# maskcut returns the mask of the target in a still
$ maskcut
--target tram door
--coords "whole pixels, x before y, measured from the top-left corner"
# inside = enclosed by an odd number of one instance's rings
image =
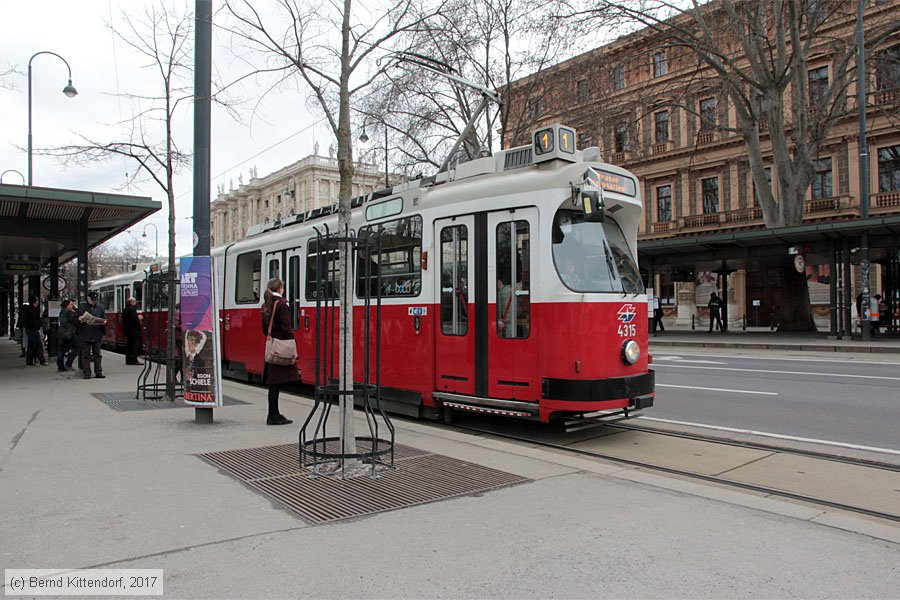
[[[540,382],[537,376],[537,339],[532,329],[530,293],[534,272],[534,262],[531,257],[531,234],[537,231],[537,210],[532,207],[512,210],[463,216],[435,221],[435,236],[439,265],[434,270],[439,298],[436,308],[435,387],[440,391],[505,399],[536,400],[540,397]]]
[[[532,237],[538,234],[538,214],[536,208],[528,207],[487,214],[487,242],[489,322],[487,341],[488,354],[487,377],[488,396],[496,398],[535,401],[540,400],[540,379],[538,375],[538,338],[532,324],[534,320],[531,299],[532,282],[536,281],[536,257],[532,257]]]
[[[474,282],[474,216],[467,215],[449,219],[435,221],[435,237],[438,263],[435,269],[437,295],[435,345],[436,368],[435,373],[435,390],[470,395],[475,394],[475,355],[474,286],[469,284]]]

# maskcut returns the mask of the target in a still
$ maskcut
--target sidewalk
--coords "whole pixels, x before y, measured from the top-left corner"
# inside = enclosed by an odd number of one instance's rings
[[[694,331],[670,330],[650,335],[651,348],[680,347],[727,348],[813,352],[845,352],[883,354],[900,354],[900,336],[881,336],[867,342],[858,339],[831,339],[828,333],[803,333],[760,331],[746,331],[710,332],[698,329]]]
[[[6,441],[0,456],[0,564],[4,568],[164,568],[165,597],[477,598],[812,597],[896,597],[900,584],[900,528],[858,517],[523,446],[479,438],[419,422],[395,419],[398,443],[526,477],[531,481],[491,491],[314,527],[195,456],[199,453],[296,443],[298,427],[311,405],[305,398],[283,395],[281,411],[296,422],[288,427],[265,427],[265,389],[225,382],[225,394],[248,403],[216,409],[214,425],[195,425],[190,408],[117,413],[90,394],[132,390],[138,369],[124,366],[124,356],[104,352],[105,380],[84,380],[48,367],[24,367],[14,343],[0,340],[0,438]]]

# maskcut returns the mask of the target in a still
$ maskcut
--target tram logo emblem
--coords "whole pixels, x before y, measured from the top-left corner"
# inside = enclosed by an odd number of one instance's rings
[[[627,324],[631,323],[634,319],[636,315],[636,310],[634,304],[626,304],[621,307],[617,314],[619,322]]]

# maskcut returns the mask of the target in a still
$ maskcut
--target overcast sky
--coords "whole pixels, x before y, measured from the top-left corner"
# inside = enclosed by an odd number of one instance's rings
[[[45,49],[62,55],[72,67],[72,81],[79,94],[71,100],[61,92],[67,81],[67,72],[62,60],[44,54],[33,61],[33,145],[37,148],[79,143],[81,134],[102,141],[121,139],[119,121],[131,115],[131,105],[114,97],[117,91],[134,93],[158,91],[157,80],[138,56],[108,29],[107,22],[120,29],[123,9],[138,18],[143,11],[144,0],[12,0],[4,1],[0,21],[0,73],[13,66],[25,74],[30,56]],[[329,130],[308,109],[305,89],[272,93],[252,115],[250,110],[266,89],[249,80],[239,94],[249,101],[241,123],[237,123],[221,109],[213,106],[212,124],[211,191],[213,200],[219,183],[237,186],[240,173],[246,183],[250,167],[257,166],[259,177],[312,153],[317,139],[324,155],[333,141]],[[37,186],[144,195],[163,203],[164,208],[146,221],[158,225],[160,251],[164,253],[167,213],[165,196],[157,185],[145,182],[123,190],[127,172],[133,173],[135,166],[120,159],[90,165],[64,168],[55,158],[35,156],[33,160],[33,184]],[[11,75],[2,82],[16,87],[12,90],[0,88],[0,172],[15,168],[27,177],[27,76]],[[180,174],[176,180],[177,254],[187,254],[191,249],[192,176],[189,171]],[[215,30],[213,40],[213,69],[227,79],[238,76],[245,67],[235,61],[227,48],[229,40],[221,30]],[[181,114],[175,139],[183,149],[191,150],[193,141],[192,111],[189,104]],[[9,184],[22,182],[16,173],[6,173],[2,182]],[[147,251],[153,253],[153,227],[148,228]],[[132,235],[141,236],[143,223],[132,228]],[[221,7],[221,2],[213,1],[214,10]],[[284,143],[269,147],[299,132]],[[183,1],[167,0],[167,5]]]

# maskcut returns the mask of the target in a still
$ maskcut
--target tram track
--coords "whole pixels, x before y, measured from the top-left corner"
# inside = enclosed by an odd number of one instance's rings
[[[632,458],[628,458],[607,453],[584,449],[524,436],[453,423],[448,426],[459,430],[538,446],[570,454],[592,458],[696,480],[793,500],[900,523],[900,514],[892,513],[811,495],[759,484],[735,480],[713,474],[707,474]],[[843,457],[835,456],[836,460],[832,460],[828,454],[818,458],[815,452],[794,451],[777,447],[764,449],[773,452],[799,454],[811,459],[845,463],[871,468],[883,468],[869,464],[873,461],[857,461]],[[669,437],[681,437],[712,444],[743,445],[739,442],[734,444],[690,434],[678,435],[673,434]],[[647,428],[628,426],[617,426],[624,429],[632,429],[644,433],[657,434],[661,432]],[[900,469],[891,468],[887,470],[897,471]],[[750,446],[750,449],[763,449]]]
[[[781,445],[731,439],[719,436],[710,436],[687,432],[616,423],[604,425],[609,428],[653,434],[697,441],[714,443],[755,450],[776,452],[784,454],[789,454],[857,466],[861,466],[896,472],[900,472],[900,464],[887,462],[798,448],[793,448]]]

